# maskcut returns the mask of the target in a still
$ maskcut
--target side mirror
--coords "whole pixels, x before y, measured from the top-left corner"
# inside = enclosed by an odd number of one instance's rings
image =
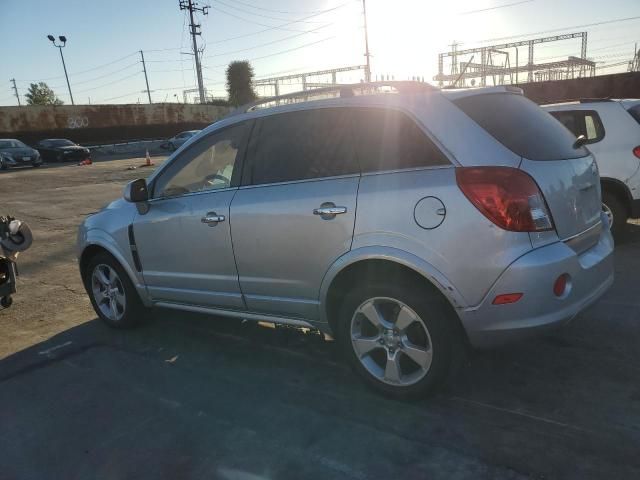
[[[123,196],[126,201],[134,203],[143,202],[147,201],[149,199],[149,195],[146,180],[144,179],[138,179],[133,181],[126,185]]]

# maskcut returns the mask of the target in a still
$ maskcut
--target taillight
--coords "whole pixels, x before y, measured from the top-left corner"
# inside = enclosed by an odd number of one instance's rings
[[[519,169],[507,167],[464,167],[456,169],[456,177],[459,188],[474,206],[490,220],[499,227],[509,231],[526,232],[545,231],[553,229],[553,222],[542,193],[533,178]]]
[[[634,155],[638,158],[640,158],[640,145],[638,146],[636,146],[632,151]]]

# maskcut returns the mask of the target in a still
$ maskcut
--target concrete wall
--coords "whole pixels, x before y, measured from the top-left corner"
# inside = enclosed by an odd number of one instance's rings
[[[518,85],[524,92],[527,97],[540,104],[551,103],[589,98],[640,98],[640,72],[623,73],[576,79],[527,83]]]
[[[179,104],[86,105],[0,107],[0,138],[18,138],[28,143],[32,143],[44,138],[67,138],[84,144],[117,142],[137,139],[160,138],[169,137],[183,130],[198,129],[205,127],[228,113],[230,109],[226,107],[207,105]]]

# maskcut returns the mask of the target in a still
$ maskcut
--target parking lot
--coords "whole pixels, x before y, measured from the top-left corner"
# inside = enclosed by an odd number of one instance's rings
[[[413,479],[640,478],[640,356],[640,299],[638,289],[640,262],[640,224],[629,224],[626,234],[616,248],[616,282],[608,294],[563,329],[539,338],[500,349],[471,353],[438,396],[412,404],[390,400],[368,390],[338,357],[334,344],[314,333],[176,312],[154,311],[153,320],[134,331],[113,331],[97,320],[81,284],[75,260],[75,229],[84,217],[119,196],[126,182],[149,173],[149,168],[127,169],[145,163],[140,158],[100,162],[84,167],[66,165],[0,172],[0,214],[10,214],[28,222],[35,233],[34,246],[19,258],[19,290],[10,309],[0,311],[0,479],[79,478],[215,478],[241,480],[299,478],[329,479],[402,478]]]

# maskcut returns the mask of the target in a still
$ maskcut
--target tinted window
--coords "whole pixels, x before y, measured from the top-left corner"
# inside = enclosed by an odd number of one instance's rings
[[[604,138],[604,127],[597,112],[588,110],[584,110],[549,112],[576,136],[584,135],[588,141],[587,143],[594,143],[598,142]]]
[[[628,110],[629,114],[640,124],[640,105],[636,105]]]
[[[76,144],[69,140],[64,139],[60,139],[58,140],[51,140],[49,141],[52,146],[60,147],[63,146],[72,146],[76,145]]]
[[[239,154],[246,130],[246,124],[240,124],[210,135],[199,141],[180,154],[160,175],[154,185],[154,198],[169,197],[190,193],[225,188],[231,186]]]
[[[573,149],[575,138],[569,131],[560,127],[555,119],[530,100],[519,94],[501,93],[466,96],[453,102],[497,140],[516,154],[532,160],[553,160],[575,158],[586,156],[589,152],[584,148]]]
[[[319,178],[359,173],[351,138],[348,111],[342,108],[335,109],[317,109],[286,113],[264,117],[258,121],[249,154],[250,162],[244,184],[262,184]]]
[[[353,124],[358,160],[363,172],[370,172],[444,165],[451,164],[448,160],[412,119],[403,113],[394,110],[373,108],[357,109],[353,112],[354,117]]]

